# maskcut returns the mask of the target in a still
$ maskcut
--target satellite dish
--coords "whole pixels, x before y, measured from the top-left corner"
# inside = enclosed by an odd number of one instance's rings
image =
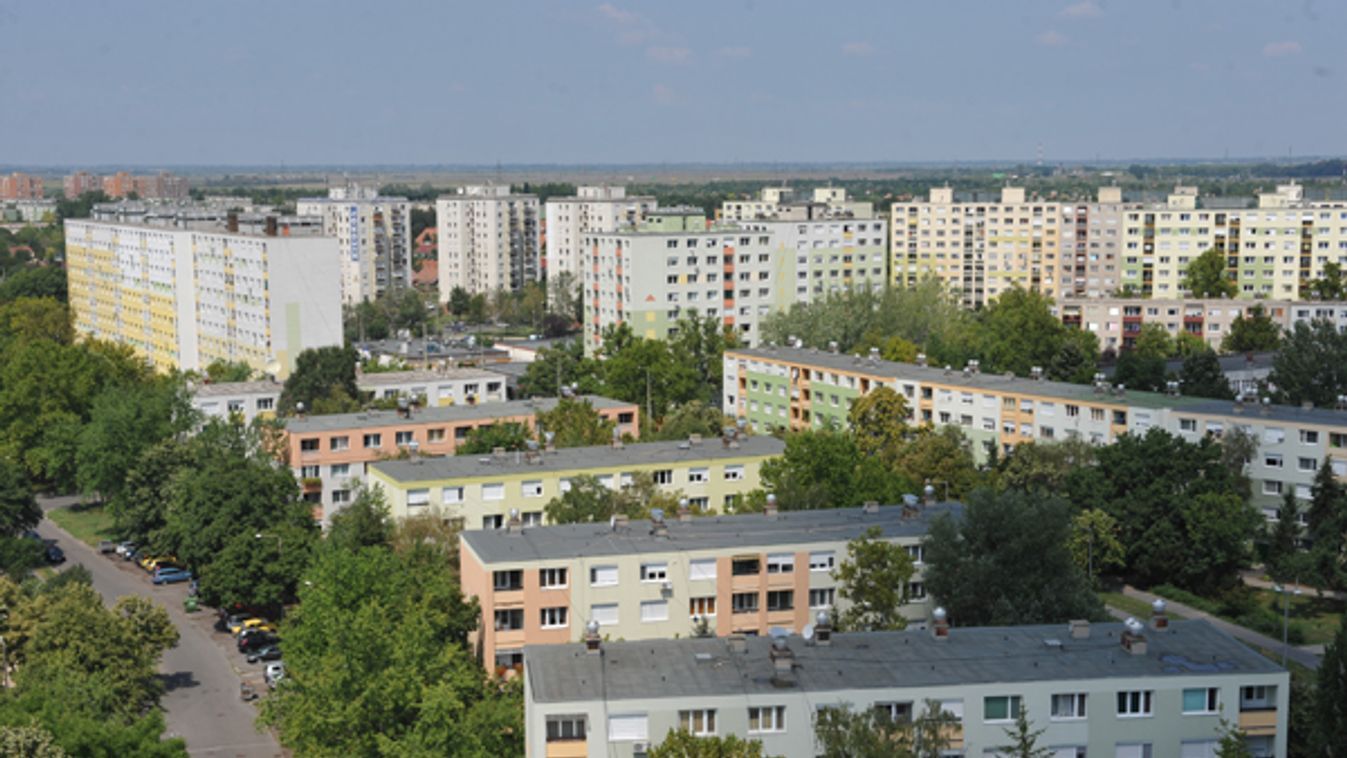
[[[802,638],[807,642],[813,640],[814,636],[815,628],[813,624],[808,624],[803,629],[801,633]]]

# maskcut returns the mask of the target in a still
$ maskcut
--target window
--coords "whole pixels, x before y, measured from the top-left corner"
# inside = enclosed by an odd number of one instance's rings
[[[724,473],[724,479],[727,481],[739,481],[743,480],[744,474],[744,465],[726,465]]]
[[[710,736],[716,734],[716,709],[698,709],[696,710],[684,710],[679,712],[679,718],[680,728],[696,736]]]
[[[786,710],[785,706],[768,706],[764,707],[748,707],[748,713],[749,725],[748,730],[749,734],[757,733],[784,732],[786,727],[785,722]]]
[[[301,452],[317,452],[320,448],[320,440],[317,438],[311,438],[309,439],[301,439],[300,444],[300,448]]]
[[[1240,711],[1260,710],[1272,710],[1276,708],[1276,701],[1277,695],[1275,686],[1246,686],[1241,688]]]
[[[820,551],[810,553],[810,571],[827,572],[832,571],[835,566],[835,553],[832,551]]]
[[[755,575],[760,573],[760,560],[756,557],[747,557],[743,558],[735,558],[732,562],[732,575],[736,576],[747,575]]]
[[[543,628],[563,628],[568,626],[568,609],[565,605],[556,607],[549,607],[540,609],[540,626]]]
[[[427,441],[430,443],[440,443],[444,441],[445,437],[445,428],[437,428],[427,430]]]
[[[640,570],[640,580],[643,582],[662,582],[666,580],[668,572],[667,563],[663,562],[641,564]]]
[[[347,503],[351,501],[351,491],[348,489],[339,489],[337,490],[333,490],[331,494],[333,503],[336,504]]]
[[[700,468],[693,468],[689,470],[688,479],[689,483],[704,483],[708,481],[709,469],[704,467]]]
[[[349,476],[350,470],[350,464],[335,464],[330,466],[330,474],[334,477],[345,477]]]
[[[418,488],[416,489],[411,489],[407,491],[407,507],[429,506],[430,498],[430,492],[428,488]]]
[[[1115,750],[1115,758],[1152,758],[1151,745],[1148,743],[1141,744],[1135,743],[1129,744],[1117,744]]]
[[[523,628],[524,622],[523,617],[524,613],[523,609],[517,608],[512,609],[497,609],[494,613],[494,627],[496,631],[508,631],[519,630]]]
[[[1197,420],[1190,418],[1180,418],[1180,427],[1181,431],[1195,432],[1197,429]]]
[[[794,554],[782,553],[780,554],[768,554],[766,562],[766,571],[768,574],[781,573],[792,573],[794,569]]]
[[[1086,693],[1065,693],[1052,695],[1050,716],[1052,720],[1082,719],[1086,717]]]
[[[618,567],[614,565],[596,566],[590,568],[590,582],[591,586],[612,586],[618,584]]]
[[[879,702],[874,704],[873,708],[878,716],[892,723],[908,723],[912,720],[913,704],[909,701],[903,702]]]
[[[403,446],[410,445],[414,440],[414,433],[411,431],[397,431],[395,434],[395,444],[398,446]]]
[[[835,602],[835,588],[809,589],[809,607],[812,609],[828,609],[832,608]]]
[[[924,551],[923,545],[919,544],[914,545],[909,545],[905,547],[907,554],[914,565],[923,565]]]
[[[1265,455],[1264,465],[1270,468],[1282,468],[1283,464],[1283,458],[1281,454],[1270,453]]]
[[[908,592],[907,603],[916,602],[925,600],[926,596],[926,591],[923,582],[917,581],[908,582]]]
[[[1056,747],[1050,748],[1049,754],[1050,758],[1087,758],[1087,751],[1085,746],[1068,746],[1064,747]]]
[[[1182,713],[1187,714],[1210,714],[1218,712],[1219,688],[1190,688],[1183,691]]]
[[[654,600],[652,601],[642,601],[640,605],[640,616],[643,623],[659,622],[668,620],[668,603],[664,600]]]
[[[539,480],[524,481],[521,485],[521,493],[524,498],[533,498],[542,497],[543,493],[543,483]]]
[[[568,580],[568,569],[563,567],[561,568],[544,568],[539,570],[539,583],[541,588],[546,589],[566,588]]]
[[[320,477],[321,466],[316,465],[301,466],[301,478],[306,479],[315,478],[315,479]]]
[[[505,497],[505,490],[503,482],[494,484],[482,484],[482,499],[485,501],[492,501],[503,500]]]
[[[689,581],[711,580],[716,580],[716,559],[694,559],[689,562]]]
[[[493,572],[493,589],[496,591],[510,591],[523,589],[523,574],[522,570],[501,570]]]
[[[495,514],[491,515],[486,515],[482,517],[482,527],[484,530],[499,529],[503,527],[504,523],[504,516],[499,514]]]
[[[367,449],[376,449],[381,447],[381,434],[377,433],[363,434],[363,446]]]
[[[668,485],[673,483],[673,474],[672,470],[658,470],[653,473],[653,480],[656,485]]]
[[[716,596],[690,597],[689,606],[689,613],[690,617],[714,617],[716,613]]]
[[[767,592],[767,609],[769,612],[776,611],[784,611],[793,610],[794,606],[793,601],[794,594],[792,590],[777,590]]]
[[[442,491],[442,502],[446,504],[459,503],[463,501],[464,489],[460,485],[459,487],[444,487]]]
[[[1319,440],[1319,432],[1316,430],[1299,430],[1299,437],[1301,444],[1318,444]]]
[[[265,411],[274,409],[275,398],[259,398],[256,402],[256,409],[259,411]]]
[[[748,613],[757,612],[759,608],[759,595],[755,592],[748,592],[744,593],[734,593],[732,596],[732,611],[735,613]]]
[[[619,623],[618,604],[597,604],[591,606],[590,618],[598,623],[602,626],[611,626]]]
[[[1217,742],[1214,740],[1201,740],[1199,741],[1183,741],[1181,744],[1180,758],[1214,758],[1218,755],[1217,750]]]
[[[608,716],[609,742],[648,741],[648,725],[647,714],[641,714],[614,714]]]
[[[1117,716],[1122,717],[1140,717],[1152,715],[1152,703],[1153,691],[1121,691],[1117,693]]]
[[[984,722],[1002,722],[1011,721],[1018,718],[1022,699],[1018,696],[993,696],[984,698]]]
[[[546,742],[565,741],[584,741],[586,737],[586,721],[584,715],[574,716],[547,716],[546,721]]]
[[[347,450],[349,447],[349,437],[345,436],[340,436],[338,437],[333,437],[329,439],[329,450],[336,451]]]

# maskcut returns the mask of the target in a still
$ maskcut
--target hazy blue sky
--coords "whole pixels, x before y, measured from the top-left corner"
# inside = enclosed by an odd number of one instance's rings
[[[400,1],[0,0],[0,164],[550,163],[1028,159],[1042,143],[1046,158],[1207,157],[1347,153],[1347,3],[1340,0],[1022,0],[633,2]]]

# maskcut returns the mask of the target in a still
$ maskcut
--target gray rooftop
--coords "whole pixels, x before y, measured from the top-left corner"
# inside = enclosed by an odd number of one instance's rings
[[[261,394],[278,394],[282,388],[282,384],[264,380],[260,381],[206,383],[196,384],[193,390],[193,394],[198,397],[214,397]]]
[[[670,514],[666,520],[668,538],[651,536],[649,520],[631,521],[627,527],[614,531],[608,523],[567,524],[525,528],[515,535],[502,530],[464,531],[461,537],[483,562],[492,563],[667,552],[765,548],[856,539],[871,527],[880,527],[886,537],[924,537],[932,519],[942,514],[962,515],[962,504],[950,502],[915,508],[915,512],[902,506],[881,506],[875,514],[867,514],[859,507],[780,512],[775,518],[760,513],[697,517],[683,523]]]
[[[737,447],[726,447],[717,437],[691,446],[687,441],[664,441],[627,444],[620,448],[607,445],[563,448],[541,454],[531,461],[524,455],[510,454],[501,459],[494,459],[489,456],[457,456],[422,458],[414,460],[378,462],[374,467],[389,478],[401,483],[534,472],[582,470],[588,468],[610,468],[616,466],[637,466],[682,463],[759,456],[778,456],[786,449],[783,441],[771,436],[742,437]]]
[[[318,415],[286,419],[286,428],[292,434],[301,434],[353,429],[361,429],[441,422],[448,423],[520,416],[551,410],[560,402],[555,398],[541,398],[534,400],[527,400],[418,408],[413,411],[410,421],[395,411],[368,411],[357,413]],[[634,404],[593,395],[582,395],[580,399],[587,401],[597,410],[635,407]]]
[[[467,367],[463,368],[447,368],[440,370],[415,370],[388,372],[366,372],[357,376],[357,384],[363,386],[381,386],[398,385],[417,382],[432,383],[443,380],[490,379],[503,379],[501,375],[488,370]]]
[[[1093,624],[1089,639],[1072,639],[1066,625],[953,628],[947,641],[937,642],[927,631],[836,633],[825,647],[806,645],[799,636],[788,639],[795,661],[795,689],[811,693],[861,689],[950,686],[992,683],[1220,674],[1242,675],[1276,673],[1284,669],[1202,620],[1172,622],[1166,632],[1147,629],[1148,652],[1134,656],[1120,648],[1121,623]],[[724,638],[604,642],[602,655],[587,654],[580,643],[525,647],[525,660],[532,697],[542,703],[669,698],[691,702],[706,696],[782,693],[771,681],[770,637],[748,637],[744,653],[733,653]],[[1045,645],[1047,638],[1061,641],[1060,648]]]

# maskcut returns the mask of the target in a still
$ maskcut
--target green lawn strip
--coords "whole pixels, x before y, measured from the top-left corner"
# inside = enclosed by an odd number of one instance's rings
[[[1151,607],[1149,602],[1136,598],[1113,592],[1099,592],[1099,598],[1104,604],[1127,613],[1143,621],[1147,621],[1151,614]],[[1185,617],[1168,609],[1167,614],[1172,620],[1183,620]]]
[[[1305,590],[1301,596],[1291,596],[1288,616],[1294,622],[1299,622],[1305,637],[1303,645],[1327,644],[1332,641],[1338,629],[1347,606],[1343,601],[1325,597],[1320,599],[1312,590]],[[1282,596],[1270,590],[1258,589],[1256,593],[1260,603],[1271,608],[1279,615],[1282,611]]]
[[[1220,600],[1199,596],[1162,585],[1151,589],[1152,593],[1171,598],[1181,603],[1196,607],[1230,622],[1253,630],[1278,640],[1282,635],[1282,596],[1272,590],[1249,588],[1244,589],[1246,601],[1235,608]],[[1288,615],[1291,643],[1297,645],[1326,644],[1333,639],[1347,604],[1340,600],[1318,597],[1313,590],[1306,589],[1301,596],[1292,596]],[[1248,603],[1247,598],[1252,598],[1252,603]]]
[[[113,539],[112,529],[113,523],[112,518],[101,505],[79,506],[50,510],[46,516],[73,536],[92,547],[96,547],[100,541]]]

